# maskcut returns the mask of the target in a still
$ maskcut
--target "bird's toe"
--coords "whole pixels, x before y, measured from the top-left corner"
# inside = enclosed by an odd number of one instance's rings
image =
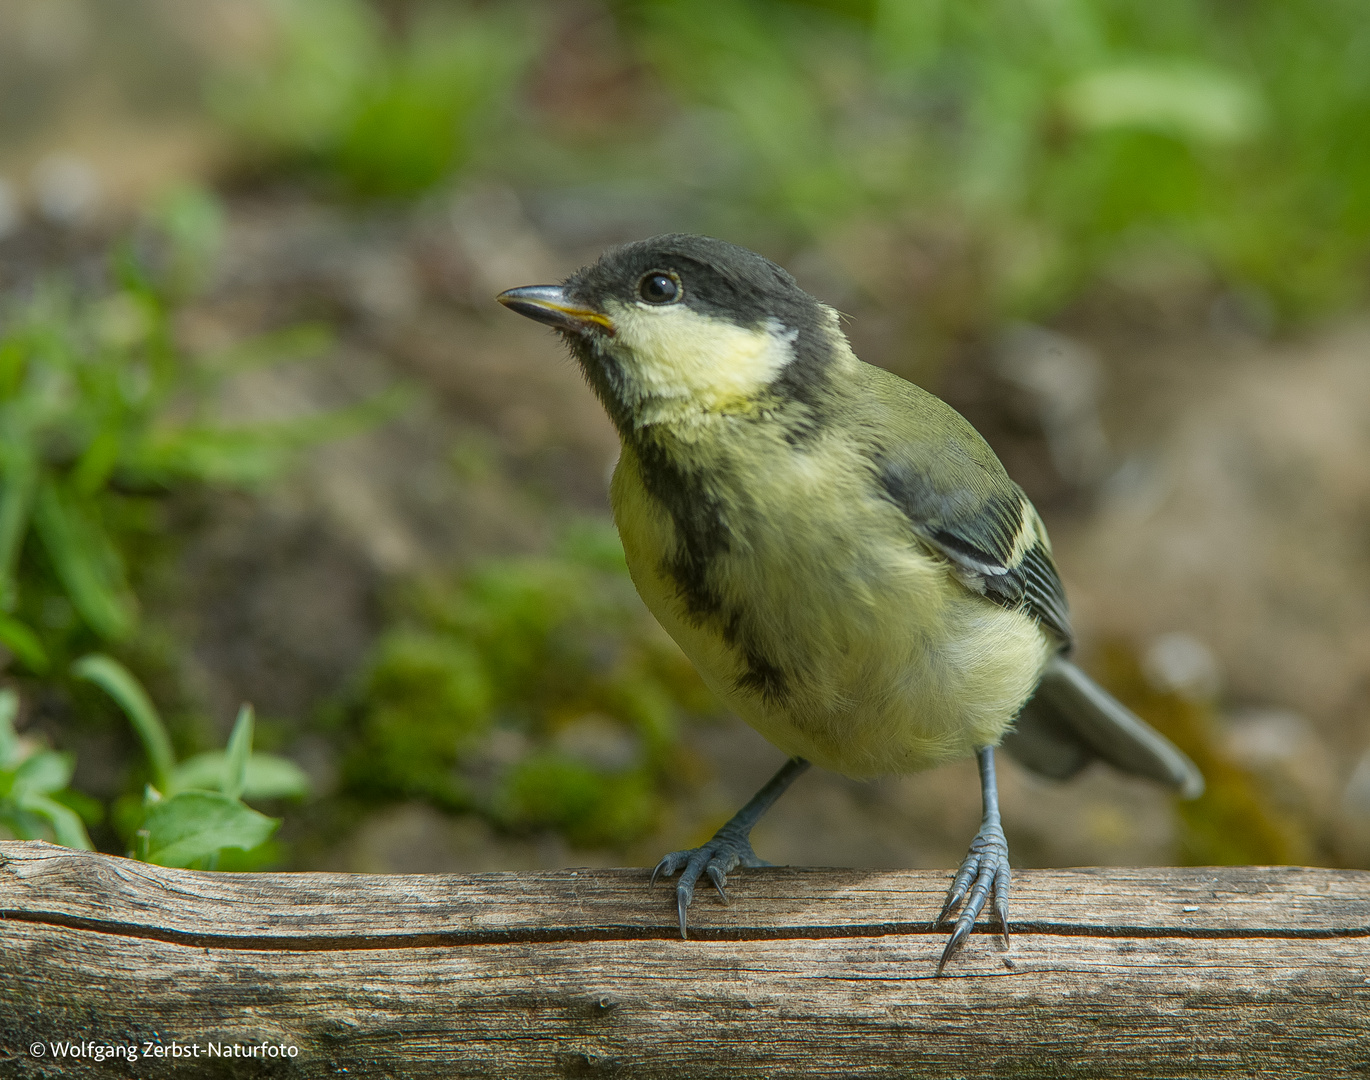
[[[758,866],[766,864],[756,856],[747,838],[720,833],[701,847],[668,853],[657,865],[652,874],[652,883],[660,876],[668,878],[679,872],[680,876],[676,889],[678,914],[682,939],[687,938],[687,910],[693,901],[695,888],[702,874],[707,877],[725,904],[730,902],[725,889],[728,873],[739,866]]]
[[[948,891],[947,897],[935,925],[940,925],[955,908],[960,905],[950,938],[939,960],[936,974],[941,975],[947,963],[971,932],[987,901],[992,895],[995,914],[999,920],[1006,947],[1009,939],[1007,914],[1011,875],[1009,867],[1007,843],[1001,828],[995,824],[985,826],[975,838]]]

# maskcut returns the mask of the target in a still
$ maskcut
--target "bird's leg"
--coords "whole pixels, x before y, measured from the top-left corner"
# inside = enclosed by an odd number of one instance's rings
[[[982,825],[949,889],[944,906],[933,926],[939,926],[954,908],[965,900],[937,967],[937,975],[941,975],[947,962],[971,931],[992,890],[995,912],[999,920],[1006,948],[1009,940],[1007,907],[1010,879],[1007,842],[1001,826],[994,761],[993,747],[986,747],[977,752],[983,803]]]
[[[681,938],[687,939],[687,909],[692,902],[695,886],[701,874],[706,874],[725,903],[729,901],[725,890],[726,874],[739,866],[750,867],[770,865],[757,857],[749,840],[751,830],[773,803],[810,765],[809,761],[797,757],[790,759],[704,846],[670,853],[658,863],[652,874],[652,884],[660,874],[669,877],[681,870],[676,892]]]

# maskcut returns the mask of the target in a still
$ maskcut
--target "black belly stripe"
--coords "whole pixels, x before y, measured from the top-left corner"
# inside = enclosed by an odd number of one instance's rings
[[[723,639],[742,657],[747,670],[735,680],[734,685],[739,691],[760,695],[767,703],[776,704],[782,702],[790,693],[790,675],[766,656],[756,644],[754,636],[747,630],[743,614],[735,610],[729,613],[722,627]]]
[[[777,704],[784,700],[789,694],[789,679],[784,671],[756,652],[748,650],[745,655],[748,668],[747,672],[736,680],[735,685],[738,690],[758,694],[768,703]]]
[[[715,626],[747,669],[733,683],[739,691],[759,695],[770,704],[780,703],[791,694],[792,674],[773,662],[757,644],[756,636],[749,631],[744,613],[726,604],[714,584],[714,567],[727,556],[732,543],[723,508],[698,471],[686,468],[657,439],[639,436],[633,440],[644,488],[665,508],[675,530],[675,551],[666,554],[659,565],[662,575],[672,582],[690,620],[696,627]]]
[[[708,617],[719,613],[723,604],[709,582],[709,565],[729,549],[729,538],[721,506],[708,490],[697,471],[681,467],[670,453],[653,439],[637,438],[633,443],[643,484],[649,495],[665,508],[674,528],[676,548],[663,559],[660,569],[675,585],[690,617],[698,624]]]

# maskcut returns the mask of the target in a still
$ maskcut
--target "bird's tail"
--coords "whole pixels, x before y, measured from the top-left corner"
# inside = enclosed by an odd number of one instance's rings
[[[1172,743],[1129,710],[1072,663],[1059,655],[1050,662],[1034,695],[1024,707],[1012,731],[1003,739],[1003,748],[1020,763],[1041,774],[1062,779],[1073,775],[1097,757],[1122,771],[1152,779],[1176,790],[1184,798],[1195,798],[1204,791],[1204,778],[1190,759]]]

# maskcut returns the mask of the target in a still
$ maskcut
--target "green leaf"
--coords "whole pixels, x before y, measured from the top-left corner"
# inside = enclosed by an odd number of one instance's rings
[[[95,494],[105,486],[118,461],[121,447],[121,431],[116,422],[117,416],[106,419],[106,425],[92,439],[72,470],[70,477],[71,486],[77,496],[87,498]]]
[[[38,636],[26,625],[13,617],[0,613],[0,643],[7,647],[24,666],[32,672],[40,675],[46,673],[50,665],[49,659]]]
[[[66,787],[74,770],[74,759],[71,755],[48,750],[44,750],[31,755],[19,766],[14,775],[13,790],[20,797],[27,793],[46,795]]]
[[[240,709],[228,743],[222,791],[231,798],[240,799],[245,786],[246,770],[253,740],[254,714],[250,705],[244,704]]]
[[[28,350],[21,339],[11,335],[7,340],[0,340],[0,400],[13,398],[18,394],[28,370]]]
[[[293,761],[272,754],[254,753],[246,761],[245,778],[241,797],[247,799],[298,798],[308,794],[309,782],[305,773]],[[173,775],[173,789],[179,791],[193,789],[224,790],[227,755],[224,751],[211,751],[195,755],[176,766]]]
[[[34,525],[70,599],[86,623],[100,636],[110,640],[117,640],[127,636],[135,626],[134,605],[123,576],[117,554],[108,538],[87,516],[76,501],[68,498],[54,482],[39,483],[34,506]]]
[[[82,850],[95,850],[79,815],[69,808],[41,794],[29,793],[20,798],[19,804],[22,809],[45,818],[52,827],[56,843],[71,848]]]
[[[38,474],[37,463],[31,447],[26,444],[6,446],[4,456],[3,490],[0,490],[0,610],[9,611],[14,609],[18,601],[16,571],[23,540],[28,529]]]
[[[104,804],[98,799],[79,791],[68,788],[51,793],[51,799],[74,812],[88,825],[98,824],[105,820],[106,813]]]
[[[1126,63],[1091,72],[1068,85],[1062,99],[1068,113],[1081,126],[1093,130],[1122,127],[1146,128],[1217,144],[1245,142],[1258,133],[1263,119],[1261,103],[1254,89],[1235,76],[1216,68],[1193,64]]]
[[[18,740],[13,724],[18,708],[18,695],[12,688],[0,689],[0,769],[8,769],[18,753]]]
[[[185,791],[155,803],[149,809],[142,825],[147,835],[145,861],[166,866],[187,866],[199,860],[208,859],[224,848],[252,849],[265,842],[279,826],[281,820],[268,817],[221,793],[194,791]]]
[[[155,708],[137,679],[122,665],[107,655],[95,653],[81,658],[72,665],[72,675],[94,683],[105,691],[125,712],[146,749],[157,789],[169,791],[175,760],[169,737]]]

